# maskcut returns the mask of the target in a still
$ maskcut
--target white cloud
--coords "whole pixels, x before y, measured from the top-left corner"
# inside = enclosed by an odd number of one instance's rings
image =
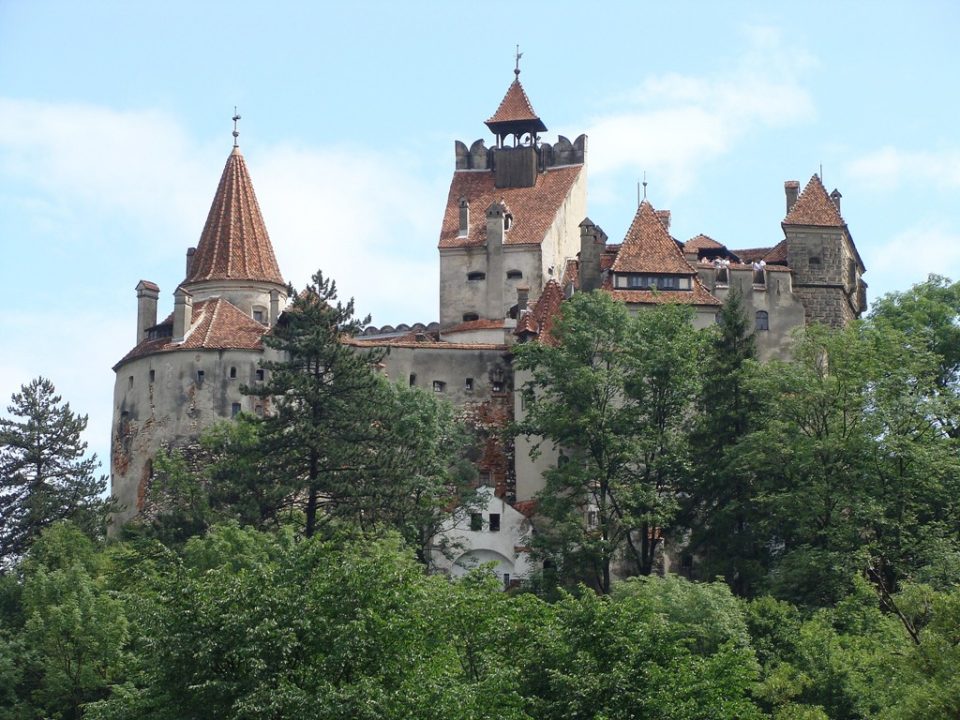
[[[886,146],[869,153],[849,163],[847,170],[851,176],[873,190],[891,191],[899,187],[920,184],[935,188],[955,189],[960,187],[960,150],[955,149],[940,152],[924,151],[907,151],[891,146]]]
[[[747,45],[733,66],[706,77],[669,74],[645,79],[637,88],[614,100],[616,111],[593,118],[589,128],[591,173],[598,177],[628,169],[638,176],[644,170],[656,172],[666,195],[677,195],[692,186],[701,167],[730,152],[737,143],[762,128],[787,125],[808,120],[814,115],[813,99],[797,78],[812,62],[809,56],[785,46],[778,31],[768,28],[746,28]]]
[[[931,272],[956,279],[960,278],[960,231],[941,222],[923,221],[899,232],[872,250],[868,279],[874,297],[892,290],[902,290],[916,283],[924,281]]]

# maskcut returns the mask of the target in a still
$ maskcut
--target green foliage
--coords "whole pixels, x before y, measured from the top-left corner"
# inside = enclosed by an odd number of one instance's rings
[[[59,520],[70,519],[95,538],[103,535],[108,504],[100,497],[106,486],[106,476],[96,477],[95,472],[99,465],[95,455],[85,459],[87,445],[80,437],[87,425],[87,416],[76,415],[67,403],[63,403],[49,379],[37,378],[12,395],[12,405],[6,407],[10,417],[0,419],[0,568],[14,563],[46,527]]]
[[[522,390],[526,399],[526,415],[517,425],[517,433],[538,437],[560,450],[564,461],[545,474],[545,488],[538,496],[540,513],[546,520],[533,539],[541,555],[555,564],[562,577],[587,579],[604,593],[611,589],[611,565],[622,557],[644,575],[653,571],[661,539],[661,530],[670,524],[676,509],[675,492],[689,472],[687,439],[683,427],[697,384],[696,362],[699,337],[690,325],[690,308],[668,305],[632,316],[606,293],[576,294],[566,305],[554,329],[556,345],[535,343],[518,347],[516,367],[531,376]],[[595,513],[596,523],[584,523],[588,513]]]

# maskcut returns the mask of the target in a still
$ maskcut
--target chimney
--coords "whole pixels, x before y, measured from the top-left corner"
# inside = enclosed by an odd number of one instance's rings
[[[657,210],[656,215],[665,229],[669,232],[670,228],[671,218],[671,210]]]
[[[279,298],[280,294],[278,290],[274,289],[270,291],[270,309],[269,324],[271,327],[276,324],[279,316],[280,308],[280,302]]]
[[[189,278],[191,274],[191,270],[192,264],[196,251],[196,247],[189,247],[186,252],[186,273],[185,277]]]
[[[593,223],[589,218],[585,218],[580,224],[580,246],[578,275],[580,291],[587,292],[599,288],[602,283],[600,264],[601,256],[605,247],[607,237],[601,228]]]
[[[797,200],[799,195],[799,189],[800,185],[798,181],[792,180],[790,181],[785,181],[784,187],[786,198],[786,213],[789,214]]]
[[[461,198],[459,201],[459,226],[458,237],[467,237],[469,230],[469,201],[465,198]]]
[[[528,310],[529,287],[525,285],[519,285],[517,288],[517,317],[518,319]]]
[[[836,187],[830,194],[830,198],[833,202],[836,207],[838,214],[841,212],[841,201],[842,195]]]
[[[145,339],[147,329],[155,325],[157,321],[157,304],[159,293],[159,287],[153,282],[141,280],[136,287],[138,303],[137,320],[137,344]]]
[[[506,220],[508,213],[506,206],[501,201],[494,201],[486,211],[486,275],[486,304],[484,317],[491,318],[503,318],[505,314],[504,302],[512,299],[504,296],[504,289],[503,244]]]
[[[173,342],[179,343],[183,341],[192,324],[192,295],[181,286],[177,288],[174,294],[173,335]]]

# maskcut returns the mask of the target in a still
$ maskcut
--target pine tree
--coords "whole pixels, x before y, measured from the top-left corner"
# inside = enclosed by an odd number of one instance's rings
[[[21,387],[21,392],[12,394],[12,404],[6,409],[11,417],[0,419],[0,564],[7,565],[21,556],[44,527],[56,521],[69,518],[91,535],[98,536],[103,530],[108,502],[101,496],[106,487],[106,477],[95,474],[99,464],[95,455],[84,458],[88,444],[80,438],[88,423],[88,417],[75,414],[68,403],[63,403],[50,380],[40,377]]]
[[[349,479],[364,461],[363,448],[377,435],[372,405],[379,379],[375,368],[383,356],[379,351],[359,352],[341,342],[344,338],[358,333],[369,318],[355,318],[353,300],[344,304],[338,301],[335,283],[318,272],[307,287],[295,297],[292,304],[265,340],[268,346],[280,352],[283,360],[263,362],[266,378],[263,384],[247,390],[272,402],[272,412],[264,419],[261,436],[266,462],[274,476],[289,484],[291,494],[306,499],[306,536],[316,531],[321,502],[334,509],[349,493]]]
[[[691,531],[687,551],[698,556],[703,577],[723,575],[737,594],[747,594],[757,578],[758,549],[754,524],[755,514],[753,478],[749,470],[737,466],[736,446],[750,430],[756,403],[747,386],[749,361],[756,359],[755,338],[750,332],[741,293],[733,288],[718,315],[718,324],[710,342],[706,345],[702,366],[704,380],[699,398],[700,412],[691,440],[695,470],[692,483],[685,494],[683,517]]]

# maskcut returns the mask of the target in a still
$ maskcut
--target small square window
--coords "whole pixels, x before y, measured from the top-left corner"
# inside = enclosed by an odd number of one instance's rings
[[[257,369],[256,370],[256,380],[259,381],[264,381],[265,377],[265,373],[264,369],[260,368],[259,368]]]
[[[433,392],[445,392],[446,384],[445,382],[437,380],[432,382]]]
[[[236,402],[232,404],[231,411],[231,417],[236,417],[241,411],[241,403]]]
[[[491,486],[491,473],[488,471],[483,471],[479,473],[479,484],[482,486]]]
[[[504,391],[504,383],[501,381],[494,381],[492,384],[492,392],[496,393],[500,393]]]
[[[465,381],[464,389],[468,392],[472,392],[474,389],[474,382],[473,378],[467,377]]]
[[[489,530],[492,532],[500,532],[500,514],[491,513],[489,516]]]
[[[471,531],[478,531],[482,529],[482,515],[479,513],[471,513],[470,520],[470,527]]]
[[[259,404],[255,406],[255,413],[258,417],[262,417],[263,415],[263,406]]]
[[[253,312],[253,319],[257,322],[263,324],[265,323],[265,312],[259,309],[255,309]]]

